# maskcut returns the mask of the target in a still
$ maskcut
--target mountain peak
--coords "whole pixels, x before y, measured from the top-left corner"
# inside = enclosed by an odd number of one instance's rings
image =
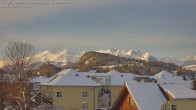
[[[132,50],[119,50],[110,49],[106,50],[100,50],[95,52],[103,53],[107,53],[112,55],[124,57],[128,58],[132,58],[137,59],[149,61],[157,61],[157,59],[152,56],[148,53],[142,53],[141,51],[137,50],[138,51]]]
[[[144,53],[141,58],[141,60],[150,61],[159,61],[154,57],[152,56],[148,53]]]

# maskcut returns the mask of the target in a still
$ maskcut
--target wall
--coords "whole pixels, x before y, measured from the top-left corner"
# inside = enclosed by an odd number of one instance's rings
[[[110,86],[109,88],[111,91],[111,105],[113,105],[113,104],[118,97],[123,87],[124,86]]]
[[[163,105],[163,106],[161,110],[170,110],[170,105],[175,104],[177,106],[177,110],[196,110],[196,100],[172,100],[167,102]]]
[[[52,87],[53,99],[53,106],[56,107],[62,107],[63,109],[64,110],[82,110],[82,106],[86,105],[87,107],[88,105],[88,110],[94,110],[98,105],[98,87]],[[62,92],[62,96],[61,98],[57,98],[55,93],[57,92]],[[83,98],[82,96],[82,92],[88,92],[88,96],[87,98]],[[43,86],[43,89],[46,89],[46,87],[44,88]]]
[[[136,105],[131,95],[129,94],[128,94],[123,102],[121,107],[120,110],[139,110]]]
[[[118,99],[116,100],[114,106],[113,104],[112,110],[139,110],[132,96],[128,91],[126,87],[124,87],[119,95]]]

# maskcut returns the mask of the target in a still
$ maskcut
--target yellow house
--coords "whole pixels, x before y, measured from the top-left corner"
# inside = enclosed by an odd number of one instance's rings
[[[134,78],[133,74],[127,73],[120,73],[114,70],[111,71],[107,73],[98,73],[82,72],[78,72],[74,70],[70,69],[66,70],[64,70],[51,77],[46,81],[41,83],[42,88],[43,96],[51,101],[55,110],[93,110],[101,108],[109,108],[111,107],[121,91],[125,82],[138,83],[138,82],[132,79]]]
[[[162,106],[162,110],[196,110],[196,87],[192,87],[190,81],[189,81],[185,83],[173,83],[167,84],[169,83],[161,84],[160,83],[160,87],[166,97],[168,101]],[[193,85],[195,85],[195,81],[193,81]]]
[[[69,69],[68,70],[64,70],[60,72],[48,79],[48,81],[41,83],[43,95],[46,98],[51,100],[52,101],[53,109],[56,110],[95,110],[98,106],[98,91],[100,88],[100,84],[97,83],[92,80],[91,77],[87,77],[79,74],[75,70]]]

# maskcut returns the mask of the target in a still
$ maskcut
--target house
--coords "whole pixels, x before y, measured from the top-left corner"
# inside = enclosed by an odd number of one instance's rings
[[[112,107],[112,110],[196,110],[196,81],[192,81],[183,80],[182,76],[177,76],[170,73],[166,71],[163,71],[152,77],[157,80],[157,83],[126,83],[117,99],[114,103]]]
[[[123,87],[125,82],[135,83],[139,83],[136,81],[132,79],[136,76],[135,75],[130,73],[120,73],[117,71],[113,70],[107,73],[100,73],[82,72],[78,72],[72,69],[68,69],[62,71],[51,77],[46,81],[41,83],[43,95],[46,99],[51,100],[55,108],[55,109],[60,108],[67,110],[64,108],[77,109],[81,109],[82,105],[80,104],[84,102],[85,106],[88,104],[88,109],[90,110],[102,108],[107,108],[111,107],[114,102],[118,97]],[[85,92],[88,90],[89,95],[91,92],[92,96],[88,101],[83,99],[88,99],[86,98],[81,98],[81,93],[84,94],[81,92]],[[57,94],[62,94],[63,98],[57,98]],[[64,98],[65,97],[63,96],[67,97],[69,98]],[[64,104],[67,103],[68,105]],[[76,91],[78,92],[73,92]],[[69,94],[68,96],[66,95]],[[78,101],[73,101],[76,100]],[[72,104],[75,103],[77,104]]]
[[[160,90],[157,84],[151,83],[125,83],[125,84],[120,94],[117,99],[114,103],[112,107],[112,110],[160,110],[165,102],[167,101],[166,99]]]
[[[41,88],[40,84],[43,82],[47,81],[48,79],[49,78],[42,76],[38,76],[40,77],[35,77],[30,80],[30,81],[32,85],[32,90],[37,91],[37,90],[41,90]]]
[[[54,108],[54,110],[95,110],[98,106],[98,91],[100,88],[100,84],[97,83],[92,80],[91,77],[87,77],[83,75],[78,74],[78,72],[74,70],[70,69],[66,69],[68,70],[64,70],[56,74],[51,77],[45,82],[41,83],[43,96],[44,97],[49,100],[51,100]]]
[[[196,81],[193,81],[191,86],[191,82],[187,83],[188,82],[184,83],[176,83],[170,84],[172,83],[168,84],[169,83],[159,84],[159,85],[163,93],[164,94],[168,101],[164,104],[163,109],[164,110],[196,110]]]
[[[157,80],[157,83],[181,83],[186,81],[182,79],[184,78],[180,76],[177,76],[168,72],[164,70],[160,72],[155,75],[154,76],[153,78]]]
[[[108,73],[105,73],[109,75],[112,77],[105,77],[105,79],[101,81],[101,83],[99,84],[101,84],[103,88],[106,92],[106,93],[102,95],[104,96],[99,98],[101,99],[105,102],[106,102],[105,99],[106,96],[108,95],[109,100],[110,101],[104,104],[106,106],[101,106],[103,107],[107,107],[107,108],[112,106],[114,102],[118,97],[123,87],[125,82],[136,83],[138,82],[134,80],[133,81],[134,75],[130,73],[121,73],[115,70],[113,70],[109,71]],[[102,102],[101,100],[100,102]]]

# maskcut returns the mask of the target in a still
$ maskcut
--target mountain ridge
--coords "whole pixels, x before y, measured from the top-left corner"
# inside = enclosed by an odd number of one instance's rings
[[[35,59],[39,62],[50,62],[59,67],[67,65],[69,63],[73,63],[77,62],[81,58],[84,53],[86,53],[85,51],[79,52],[73,52],[66,49],[60,52],[52,52],[48,50],[41,52],[35,55]],[[105,53],[107,53],[112,55],[117,56],[128,58],[138,59],[140,60],[151,61],[155,61],[159,60],[148,53],[142,53],[141,51],[137,50],[138,51],[132,50],[120,50],[109,49],[105,50],[98,50],[94,52]]]
[[[142,52],[139,50],[119,50],[111,49],[107,49],[105,50],[96,50],[95,52],[103,53],[107,53],[112,55],[117,56],[134,59],[148,61],[161,61],[167,63],[173,63],[179,66],[185,67],[189,66],[188,67],[187,69],[194,70],[195,66],[193,66],[191,69],[191,65],[195,65],[196,65],[196,56],[188,56],[182,59],[178,59],[173,57],[167,57],[160,59],[158,59],[151,55],[150,53],[146,52]],[[64,51],[57,52],[53,52],[49,50],[44,51],[36,54],[35,57],[36,61],[41,63],[39,64],[41,65],[45,63],[49,63],[53,64],[58,67],[61,67],[66,65],[70,63],[74,63],[78,62],[84,53],[87,53],[84,51],[78,52],[74,52],[67,49],[62,50]],[[2,68],[2,61],[0,61],[0,68]]]

